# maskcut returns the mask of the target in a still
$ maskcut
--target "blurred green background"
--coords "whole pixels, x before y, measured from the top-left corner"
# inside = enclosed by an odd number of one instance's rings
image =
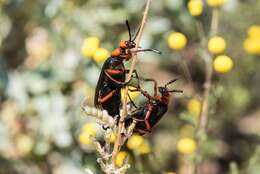
[[[95,88],[103,61],[103,57],[117,47],[120,40],[129,38],[124,20],[129,19],[133,34],[138,27],[142,14],[145,1],[135,0],[122,1],[114,0],[0,0],[0,174],[83,174],[91,170],[95,173],[102,173],[96,161],[97,156],[93,147],[85,141],[78,140],[83,125],[93,123],[98,137],[102,139],[102,127],[96,124],[94,119],[85,116],[80,110],[80,106],[85,98],[93,107],[93,99]],[[144,137],[149,144],[149,150],[143,154],[137,154],[127,147],[122,150],[129,152],[132,167],[128,173],[159,173],[168,172],[189,173],[181,169],[193,154],[185,155],[178,152],[176,145],[181,138],[188,138],[193,139],[198,116],[197,111],[200,106],[205,78],[204,64],[198,53],[200,40],[196,26],[196,21],[201,23],[207,33],[209,31],[212,9],[205,4],[203,14],[196,18],[191,16],[187,9],[187,0],[153,0],[141,44],[145,48],[156,48],[164,54],[143,53],[138,56],[137,72],[145,77],[153,77],[161,85],[176,77],[180,78],[174,88],[183,90],[184,94],[175,94],[166,114],[150,135]],[[260,0],[226,0],[225,5],[221,8],[219,28],[219,35],[226,39],[227,47],[225,53],[231,57],[234,65],[232,71],[225,74],[214,73],[210,98],[210,105],[208,135],[202,149],[201,153],[204,157],[201,166],[203,174],[237,173],[260,174],[260,89],[260,56],[249,54],[244,50],[244,42],[247,37],[247,31],[250,26],[260,24]],[[180,32],[186,35],[188,42],[186,47],[181,52],[169,48],[167,42],[170,33],[175,31]],[[104,48],[100,55],[90,56],[83,51],[84,43],[90,37],[97,37],[100,43],[99,47]],[[143,97],[135,96],[136,101],[142,101]]]

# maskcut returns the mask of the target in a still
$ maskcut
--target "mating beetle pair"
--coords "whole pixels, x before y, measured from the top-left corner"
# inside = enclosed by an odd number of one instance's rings
[[[121,89],[127,85],[128,85],[130,81],[125,82],[126,75],[130,70],[125,69],[124,62],[132,58],[132,53],[137,52],[152,51],[160,54],[160,52],[156,50],[152,49],[141,49],[140,46],[137,50],[133,50],[136,46],[135,40],[138,34],[139,29],[132,40],[130,27],[128,21],[125,22],[127,26],[129,34],[129,41],[121,41],[118,48],[117,48],[112,52],[111,57],[108,58],[103,65],[96,88],[95,97],[94,103],[96,107],[103,110],[107,110],[108,114],[113,117],[118,119],[120,111],[121,103]],[[145,81],[154,81],[154,96],[149,95],[147,92],[142,90],[139,84],[134,91],[139,91],[148,99],[144,106],[137,108],[135,112],[127,117],[125,121],[125,125],[127,126],[134,120],[138,121],[134,130],[134,131],[140,134],[145,134],[146,132],[150,132],[151,128],[155,125],[165,113],[167,111],[169,99],[169,92],[181,92],[175,90],[169,91],[166,86],[175,81],[175,80],[170,82],[163,87],[158,88],[162,96],[157,96],[157,84],[155,80],[149,79],[142,79]],[[136,78],[139,82],[139,78],[135,69],[134,71],[135,77],[132,76],[132,78]],[[131,102],[135,105],[129,96]]]

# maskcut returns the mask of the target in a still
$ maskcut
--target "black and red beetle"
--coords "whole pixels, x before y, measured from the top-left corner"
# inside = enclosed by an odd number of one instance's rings
[[[135,52],[154,51],[152,52],[160,53],[159,51],[152,49],[141,49],[133,50],[136,46],[135,40],[138,34],[139,30],[137,32],[134,38],[131,37],[131,33],[130,28],[128,21],[125,22],[127,26],[129,34],[129,41],[120,41],[119,48],[117,48],[112,52],[111,57],[107,58],[107,59],[103,65],[96,88],[95,95],[94,103],[95,107],[103,110],[107,110],[108,114],[114,117],[119,116],[121,103],[121,90],[125,85],[129,84],[129,81],[125,83],[126,75],[130,70],[126,70],[123,62],[128,60],[132,58],[132,53]],[[138,76],[135,70],[134,73],[138,78]]]
[[[134,120],[136,121],[136,125],[134,129],[134,133],[139,133],[137,134],[143,135],[149,132],[151,132],[151,130],[159,121],[167,111],[171,92],[184,92],[181,90],[169,90],[167,86],[175,82],[177,79],[172,80],[163,86],[161,87],[157,87],[157,84],[155,80],[150,79],[150,81],[154,81],[154,95],[152,96],[145,91],[144,91],[139,87],[130,91],[138,91],[140,92],[148,99],[143,106],[140,107],[135,110],[129,115],[128,116],[125,121],[125,126],[128,127],[133,121]],[[157,90],[158,90],[161,95],[157,95]]]

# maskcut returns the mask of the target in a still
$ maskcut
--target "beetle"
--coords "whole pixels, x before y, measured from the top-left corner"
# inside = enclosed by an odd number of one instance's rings
[[[100,75],[96,86],[95,93],[94,105],[98,108],[103,110],[107,110],[108,114],[113,117],[118,117],[120,112],[121,98],[121,89],[127,85],[131,80],[131,79],[125,83],[126,75],[130,71],[126,69],[125,70],[124,61],[131,60],[133,51],[134,52],[138,53],[136,52],[152,51],[160,54],[160,52],[156,50],[152,49],[142,49],[141,50],[139,46],[137,50],[133,50],[136,46],[135,40],[140,30],[139,28],[134,38],[132,38],[130,28],[128,21],[126,23],[129,35],[129,40],[125,41],[120,41],[119,48],[117,48],[112,52],[111,57],[107,58],[102,67]],[[138,77],[137,73],[134,69],[134,73],[137,79]]]
[[[170,95],[170,93],[175,92],[183,93],[182,92],[184,91],[180,90],[172,90],[168,89],[168,86],[176,81],[177,79],[172,80],[167,83],[163,86],[159,87],[157,87],[157,83],[155,80],[151,79],[146,79],[154,82],[154,94],[153,96],[148,93],[148,92],[143,90],[139,87],[133,90],[131,90],[132,92],[137,91],[141,92],[143,96],[144,96],[148,99],[144,104],[144,105],[138,108],[128,115],[125,121],[125,126],[128,127],[133,121],[134,120],[136,121],[136,125],[134,129],[134,133],[139,133],[137,134],[143,135],[147,133],[150,133],[152,128],[156,125],[166,112],[167,112],[169,103]],[[159,91],[160,95],[157,95],[157,90]]]

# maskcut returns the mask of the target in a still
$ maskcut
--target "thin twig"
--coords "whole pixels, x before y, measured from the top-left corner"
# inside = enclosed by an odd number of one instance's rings
[[[126,87],[124,91],[123,107],[123,111],[120,117],[117,133],[116,139],[113,150],[112,157],[113,162],[115,162],[115,158],[117,154],[120,149],[121,134],[122,130],[124,127],[124,122],[125,118],[127,115],[127,99],[128,87]],[[136,39],[136,45],[135,50],[137,50],[140,44],[141,39],[146,21],[147,19],[148,13],[150,6],[152,0],[147,0],[141,23],[140,28],[140,30]],[[129,73],[127,77],[127,81],[129,81],[131,79],[133,71],[134,71],[136,62],[136,53],[134,53],[132,60],[130,69]]]
[[[201,152],[201,147],[203,139],[202,136],[206,134],[206,128],[208,124],[209,101],[209,98],[211,86],[213,72],[212,63],[212,56],[207,50],[207,39],[204,33],[203,28],[200,24],[199,22],[197,25],[199,34],[200,34],[202,50],[202,58],[204,59],[205,63],[205,81],[204,86],[203,97],[202,106],[197,129],[198,146],[196,152],[198,157]],[[219,21],[218,9],[214,9],[213,11],[211,25],[209,35],[210,36],[216,35],[218,31],[218,19]],[[195,173],[200,174],[199,169],[200,161],[197,161],[196,164],[195,169]]]

